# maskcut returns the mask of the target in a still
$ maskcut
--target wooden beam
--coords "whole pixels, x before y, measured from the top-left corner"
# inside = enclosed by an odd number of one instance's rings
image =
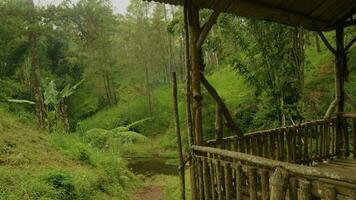
[[[243,134],[241,130],[238,126],[233,120],[232,116],[224,102],[219,95],[215,89],[208,81],[202,73],[201,76],[201,81],[204,86],[217,103],[221,105],[221,108],[228,126],[231,129],[236,132],[237,135],[241,135]]]
[[[336,55],[336,51],[331,45],[327,39],[324,35],[319,29],[317,32],[320,37],[327,48],[335,55]]]
[[[229,8],[231,4],[231,0],[227,0],[219,4],[216,9],[213,10],[213,12],[203,26],[202,26],[198,41],[197,42],[197,48],[201,48],[213,25],[215,25],[220,14],[225,11]]]
[[[335,110],[335,108],[338,103],[338,99],[336,97],[329,106],[327,111],[325,115],[324,114],[324,119],[327,119],[331,117],[331,115]]]
[[[345,48],[345,52],[349,50],[356,41],[356,37],[354,37],[347,45]]]
[[[220,10],[214,10],[213,12],[206,23],[204,25],[201,30],[199,37],[196,44],[197,48],[201,48],[206,38],[212,27],[216,22],[219,16],[222,11]]]
[[[346,102],[347,102],[351,105],[354,110],[355,112],[356,110],[356,101],[354,100],[353,99],[351,95],[349,93],[345,92],[345,98]]]
[[[354,20],[349,20],[344,23],[345,27],[348,27],[356,25],[356,19],[352,19]]]

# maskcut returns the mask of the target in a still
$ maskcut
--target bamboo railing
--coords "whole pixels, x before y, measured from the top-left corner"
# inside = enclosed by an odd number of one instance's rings
[[[215,148],[198,146],[192,146],[194,152],[193,161],[193,166],[196,171],[195,183],[199,199],[210,200],[229,200],[233,199],[240,200],[245,199],[256,200],[261,199],[265,200],[284,199],[301,199],[306,200],[318,198],[331,200],[336,199],[354,199],[356,194],[356,176],[353,174],[347,174],[336,171],[331,171],[326,169],[307,166],[284,162],[238,152],[234,152]],[[278,172],[282,171],[282,177]]]
[[[314,121],[301,124],[274,129],[259,131],[247,134],[242,137],[236,136],[226,137],[222,139],[216,139],[207,141],[207,146],[216,148],[245,153],[271,159],[287,162],[308,165],[342,154],[348,156],[351,152],[356,156],[356,131],[355,125],[356,117],[352,114],[345,114],[336,118],[334,118]]]
[[[233,199],[240,200],[247,199],[254,200],[301,199],[305,200],[316,199],[339,200],[356,198],[356,174],[316,167],[311,166],[313,162],[317,162],[337,156],[348,156],[352,154],[355,159],[356,152],[356,114],[341,114],[335,118],[315,121],[271,130],[259,131],[247,134],[242,137],[235,136],[207,141],[207,146],[192,146],[192,167],[195,173],[194,182],[198,199],[203,200],[228,200]]]

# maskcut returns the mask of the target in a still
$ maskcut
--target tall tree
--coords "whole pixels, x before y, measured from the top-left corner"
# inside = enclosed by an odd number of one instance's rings
[[[41,85],[41,81],[40,68],[38,60],[37,44],[38,40],[38,30],[37,32],[38,23],[36,17],[36,11],[33,0],[27,0],[28,5],[29,33],[30,52],[31,64],[31,70],[33,86],[36,106],[36,113],[37,117],[38,125],[40,128],[44,128],[45,122],[46,113],[45,112],[43,95]]]

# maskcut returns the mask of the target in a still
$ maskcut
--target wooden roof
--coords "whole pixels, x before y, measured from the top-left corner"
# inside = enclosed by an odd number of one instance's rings
[[[356,9],[356,0],[191,0],[201,8],[215,9],[219,3],[231,3],[227,10],[224,12],[240,16],[257,19],[271,21],[292,26],[301,26],[310,30],[316,30],[318,29],[324,31],[335,29],[336,22],[340,21],[344,21],[355,13]],[[176,5],[183,5],[185,0],[145,0],[148,1],[152,1]]]

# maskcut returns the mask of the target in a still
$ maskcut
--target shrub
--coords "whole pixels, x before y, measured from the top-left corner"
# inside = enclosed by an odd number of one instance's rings
[[[66,200],[71,200],[76,198],[75,187],[72,177],[66,172],[64,171],[50,171],[49,173],[44,176],[44,180],[50,185],[56,189],[59,193],[59,199]]]
[[[106,147],[110,136],[112,133],[112,132],[107,130],[96,128],[95,128],[86,132],[85,137],[90,145],[97,148],[102,149]]]
[[[85,144],[79,143],[77,145],[76,143],[75,156],[76,160],[77,160],[85,164],[88,164],[94,166],[95,164],[92,159],[92,154],[90,150]]]

